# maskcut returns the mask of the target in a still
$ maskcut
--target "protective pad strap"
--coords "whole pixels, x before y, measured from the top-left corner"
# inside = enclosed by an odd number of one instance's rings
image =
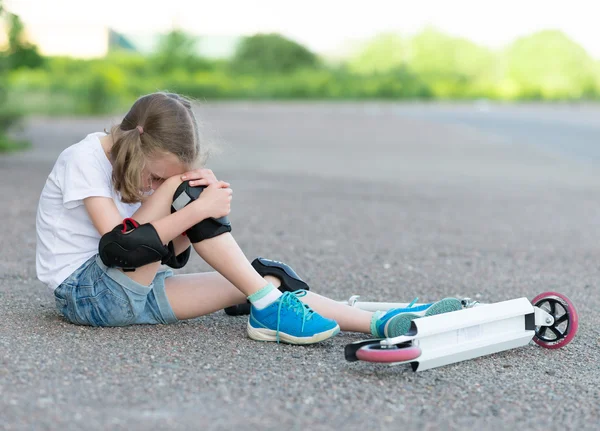
[[[231,226],[228,217],[222,217],[217,219],[213,218],[209,218],[201,221],[186,231],[186,234],[192,243],[196,243],[222,234],[226,232],[231,232]],[[201,193],[206,187],[204,186],[197,186],[191,187],[188,181],[183,181],[174,193],[173,202],[171,206],[171,213],[175,212],[183,208],[199,197]]]
[[[309,286],[298,276],[292,268],[285,263],[264,258],[258,256],[252,263],[252,265],[257,272],[263,277],[268,275],[276,277],[281,280],[281,285],[278,289],[283,292],[288,291],[294,291],[302,289],[305,290],[309,290]]]
[[[136,268],[155,262],[162,261],[169,258],[170,253],[169,248],[163,244],[154,226],[149,223],[139,225],[134,219],[128,218],[109,232],[103,235],[100,241],[99,248],[99,254],[102,261],[107,267],[119,267],[126,271],[135,271]]]
[[[191,245],[183,252],[178,255],[175,254],[174,246],[172,241],[169,241],[168,247],[170,254],[166,259],[163,259],[162,263],[165,264],[174,269],[179,269],[184,267],[187,263],[190,257],[191,251]]]
[[[208,218],[193,226],[185,232],[192,243],[196,243],[206,239],[212,238],[227,232],[231,232],[231,224],[223,224],[216,220],[212,218]]]

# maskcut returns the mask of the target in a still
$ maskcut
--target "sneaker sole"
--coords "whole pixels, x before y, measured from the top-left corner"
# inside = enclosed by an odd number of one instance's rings
[[[459,299],[451,298],[445,298],[435,303],[423,312],[417,313],[403,313],[390,319],[390,320],[385,327],[384,332],[398,334],[397,336],[406,334],[410,329],[412,320],[422,317],[426,317],[461,310],[463,305]],[[393,338],[388,336],[387,336],[389,338]]]
[[[319,333],[309,337],[296,337],[280,331],[279,334],[279,341],[290,344],[311,344],[323,341],[334,336],[340,332],[339,325],[330,330]],[[255,328],[249,322],[247,325],[247,331],[249,338],[257,341],[276,342],[277,340],[277,331],[264,328]]]

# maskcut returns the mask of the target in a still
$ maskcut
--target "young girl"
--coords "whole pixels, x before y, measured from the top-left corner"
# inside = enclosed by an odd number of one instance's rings
[[[277,271],[259,273],[247,259],[232,236],[228,218],[232,197],[230,184],[218,180],[210,169],[193,169],[202,160],[198,126],[189,101],[179,95],[159,92],[139,98],[121,122],[107,133],[92,133],[60,154],[41,193],[36,220],[37,236],[36,266],[38,278],[53,291],[58,311],[73,324],[97,326],[121,326],[135,324],[166,324],[197,317],[249,301],[251,305],[247,329],[249,337],[256,340],[306,344],[328,339],[342,330],[366,333],[378,338],[399,336],[406,332],[413,318],[461,309],[460,299],[448,298],[433,304],[373,313],[350,307],[303,289],[291,291],[290,286],[304,285],[288,266],[279,262],[269,261]],[[179,268],[186,264],[191,248],[217,272],[176,275],[169,269],[160,269],[163,263],[173,268]]]

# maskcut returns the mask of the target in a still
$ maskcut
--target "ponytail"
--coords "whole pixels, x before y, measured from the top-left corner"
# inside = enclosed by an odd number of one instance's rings
[[[121,130],[111,149],[111,157],[113,165],[113,173],[112,177],[114,188],[120,192],[121,196],[121,200],[125,203],[135,203],[141,201],[143,186],[141,182],[146,157],[143,151],[142,138],[138,129],[134,128],[125,132]]]

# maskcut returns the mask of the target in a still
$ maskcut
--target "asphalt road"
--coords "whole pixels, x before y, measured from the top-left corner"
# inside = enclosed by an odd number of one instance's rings
[[[365,336],[346,332],[327,342],[307,347],[257,343],[245,337],[245,318],[218,313],[171,326],[112,328],[78,327],[65,322],[54,309],[52,300],[35,276],[35,210],[40,191],[58,153],[87,134],[108,127],[115,118],[29,119],[22,133],[35,143],[31,152],[0,157],[0,224],[0,428],[5,430],[272,429],[308,430],[369,429],[598,429],[600,413],[600,308],[598,215],[600,106],[566,106],[461,104],[205,104],[198,108],[205,142],[221,150],[208,162],[219,178],[230,181],[235,192],[231,217],[236,238],[250,260],[259,255],[289,262],[314,290],[340,300],[359,293],[366,300],[429,301],[452,295],[476,297],[483,302],[494,302],[556,290],[569,296],[579,309],[580,331],[572,343],[559,351],[530,346],[419,373],[404,367],[344,362],[343,346]],[[211,269],[195,255],[183,272],[205,271]]]

